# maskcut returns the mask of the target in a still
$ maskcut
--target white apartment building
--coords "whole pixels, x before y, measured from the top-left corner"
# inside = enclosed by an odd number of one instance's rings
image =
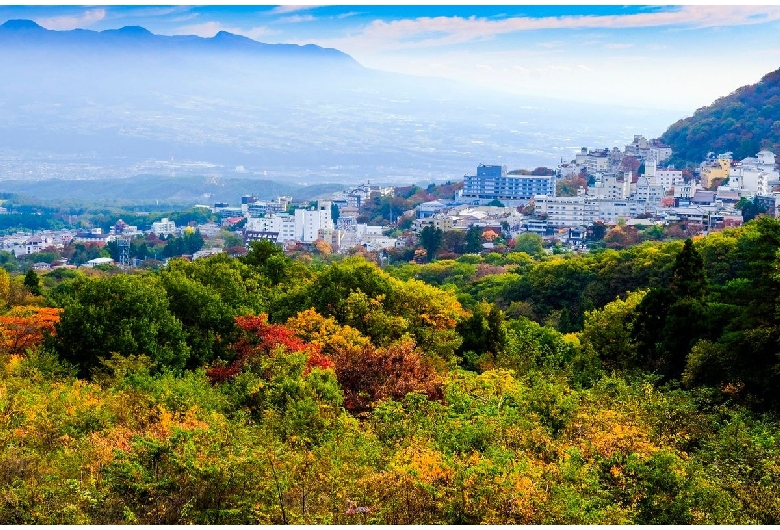
[[[362,223],[351,225],[345,229],[340,231],[340,251],[345,251],[360,245],[370,251],[376,251],[395,247],[397,243],[397,239],[388,237],[383,234],[383,228],[380,226],[363,224]]]
[[[633,156],[642,161],[646,161],[651,158],[659,162],[662,162],[671,157],[672,153],[671,147],[665,145],[658,139],[647,140],[643,135],[635,135],[632,143],[625,146],[625,155]]]
[[[555,228],[583,226],[590,226],[594,221],[616,222],[620,219],[629,219],[647,213],[648,205],[635,201],[594,198],[586,195],[575,197],[559,197],[539,196],[535,197],[535,215],[545,215],[548,225]],[[655,207],[650,207],[654,213]]]
[[[276,241],[281,243],[296,239],[296,221],[295,217],[289,214],[275,214],[270,216],[261,218],[251,217],[247,219],[245,230],[251,232],[277,234]]]
[[[331,201],[318,201],[316,209],[308,210],[299,209],[295,210],[296,238],[303,242],[309,243],[318,239],[318,233],[320,229],[332,229],[334,228],[331,216]]]
[[[660,185],[667,191],[682,185],[684,184],[684,178],[681,170],[667,169],[656,169],[656,183]]]
[[[650,185],[659,185],[663,187],[664,191],[670,190],[676,186],[682,185],[684,181],[682,170],[668,169],[658,169],[656,162],[654,157],[649,157],[645,162],[645,171],[643,176],[648,177]]]
[[[610,166],[610,151],[607,149],[600,149],[588,151],[584,146],[575,158],[575,164],[585,168],[586,172],[591,175],[607,172]]]
[[[647,204],[658,205],[664,197],[666,191],[663,186],[653,182],[657,179],[644,176],[638,178],[636,183],[632,185],[632,192],[630,196],[630,200],[646,202]]]
[[[767,150],[762,150],[754,157],[749,157],[737,162],[731,164],[729,175],[729,188],[735,189],[755,195],[770,195],[772,187],[770,183],[776,181],[780,180],[780,175],[775,164],[775,154]]]
[[[534,198],[535,204],[535,215],[540,216],[545,216],[549,226],[558,227],[589,226],[597,217],[598,213],[597,200],[587,196],[569,197],[552,197],[545,195],[539,195]]]
[[[159,237],[172,235],[176,233],[176,227],[175,223],[167,218],[162,218],[162,220],[157,222],[153,222],[151,230],[154,233]]]
[[[593,186],[589,186],[587,190],[587,195],[593,198],[602,199],[624,200],[630,195],[631,177],[630,172],[621,177],[599,174],[596,181]]]
[[[264,217],[249,217],[245,228],[247,232],[278,234],[275,241],[282,243],[293,240],[310,243],[318,239],[320,229],[334,229],[331,214],[331,201],[318,201],[316,209],[305,210],[301,209],[295,210],[294,215],[279,213]]]

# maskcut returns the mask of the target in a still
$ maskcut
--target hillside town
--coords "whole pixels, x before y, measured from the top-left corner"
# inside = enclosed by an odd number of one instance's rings
[[[162,218],[145,231],[119,220],[105,232],[101,229],[22,232],[0,237],[0,248],[18,258],[48,251],[59,251],[79,243],[85,248],[103,250],[77,265],[90,267],[105,264],[138,266],[142,260],[132,259],[127,251],[131,240],[149,236],[160,241],[195,233],[204,239],[195,251],[183,255],[191,260],[226,251],[242,252],[224,241],[226,232],[241,238],[244,249],[253,241],[268,239],[290,250],[318,246],[330,253],[349,253],[357,249],[380,253],[416,245],[425,226],[444,232],[465,232],[478,227],[482,234],[498,234],[508,241],[524,233],[536,233],[545,241],[580,251],[586,250],[597,226],[604,232],[619,225],[644,229],[677,225],[684,228],[682,235],[705,233],[739,225],[744,221],[742,208],[746,205],[759,205],[761,211],[776,216],[780,181],[775,154],[765,149],[748,159],[734,160],[731,153],[711,154],[692,172],[665,165],[673,151],[661,142],[638,135],[623,149],[582,149],[553,169],[507,171],[506,166],[478,164],[475,175],[466,175],[452,197],[422,202],[393,219],[393,213],[379,225],[365,222],[365,208],[380,199],[394,197],[397,188],[366,183],[318,200],[296,205],[291,197],[283,196],[267,201],[250,194],[242,197],[240,205],[221,203],[194,206],[209,210],[217,221],[179,226],[169,218]],[[37,262],[32,268],[74,267],[66,258],[51,263]],[[489,237],[482,239],[482,249],[493,249],[493,240]],[[105,246],[114,243],[113,258]],[[154,255],[155,260],[168,257]]]
[[[581,243],[592,225],[667,226],[673,223],[683,223],[691,232],[704,233],[742,224],[744,218],[738,205],[748,201],[761,204],[763,210],[775,216],[779,192],[773,191],[780,181],[774,153],[763,149],[753,157],[735,161],[730,153],[712,154],[693,172],[662,166],[672,155],[671,149],[656,139],[650,140],[638,135],[623,149],[581,149],[570,162],[562,162],[550,176],[508,174],[506,167],[479,165],[475,176],[465,176],[463,190],[451,201],[436,201],[419,205],[414,228],[419,230],[428,225],[445,230],[459,230],[472,225],[495,226],[508,223],[511,236],[524,232],[535,232],[546,238],[559,238],[575,246]],[[578,187],[572,197],[557,193],[558,183],[577,177],[588,183]]]

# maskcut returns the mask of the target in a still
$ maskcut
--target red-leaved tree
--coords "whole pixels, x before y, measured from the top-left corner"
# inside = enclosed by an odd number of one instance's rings
[[[230,365],[213,367],[207,371],[208,377],[214,382],[222,382],[238,374],[251,359],[260,356],[273,356],[281,352],[306,352],[308,356],[304,374],[308,374],[313,367],[324,369],[333,367],[333,362],[322,354],[318,345],[307,343],[296,337],[292,330],[283,325],[267,323],[267,315],[263,314],[258,316],[248,315],[236,317],[236,324],[243,332],[242,337],[230,348],[237,354],[234,360]]]
[[[443,398],[442,381],[432,364],[422,356],[412,340],[404,340],[379,348],[369,344],[359,350],[345,348],[334,356],[336,376],[344,394],[344,407],[352,413],[369,411],[374,403],[384,398],[402,399],[407,393],[414,392],[426,394],[430,400],[439,400]]]

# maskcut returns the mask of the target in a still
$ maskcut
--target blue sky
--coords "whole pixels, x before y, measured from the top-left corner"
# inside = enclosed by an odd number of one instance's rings
[[[50,29],[63,30],[78,28],[101,30],[137,24],[159,34],[194,34],[209,38],[222,29],[268,43],[310,43],[341,49],[367,67],[418,75],[433,75],[522,94],[548,96],[571,100],[679,110],[690,113],[780,67],[780,6],[660,5],[494,5],[490,6],[450,5],[327,5],[302,7],[289,5],[183,6],[148,5],[39,6],[0,6],[0,22],[14,18],[29,18]]]

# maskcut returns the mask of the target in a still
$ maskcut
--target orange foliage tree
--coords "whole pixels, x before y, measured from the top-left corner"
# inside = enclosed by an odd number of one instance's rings
[[[321,353],[319,345],[306,343],[297,337],[292,330],[283,325],[268,323],[266,313],[258,316],[248,315],[235,317],[236,325],[244,332],[242,337],[230,348],[235,352],[236,356],[233,362],[226,366],[216,366],[207,371],[207,376],[214,382],[224,381],[238,374],[248,361],[259,355],[272,356],[280,350],[287,352],[306,352],[308,356],[305,373],[316,367],[324,369],[332,367],[334,363]]]
[[[402,399],[407,393],[416,392],[427,395],[429,399],[442,399],[442,381],[431,359],[424,357],[413,339],[406,337],[382,347],[375,346],[368,338],[349,325],[340,326],[333,317],[324,317],[310,308],[289,319],[286,324],[300,338],[320,347],[322,352],[332,361],[338,382],[344,394],[344,407],[351,412],[363,412],[371,409],[376,402],[385,398]]]
[[[362,412],[370,410],[377,401],[387,398],[401,399],[411,392],[426,394],[428,398],[438,400],[443,398],[442,381],[429,359],[422,357],[413,340],[405,339],[381,348],[368,344],[360,350],[345,349],[334,356],[335,370],[338,382],[344,394],[344,407],[351,412]]]
[[[60,312],[58,308],[26,306],[16,306],[4,315],[0,316],[0,351],[11,354],[23,354],[29,349],[39,346],[47,334],[52,336],[55,332],[55,325],[59,322]]]

